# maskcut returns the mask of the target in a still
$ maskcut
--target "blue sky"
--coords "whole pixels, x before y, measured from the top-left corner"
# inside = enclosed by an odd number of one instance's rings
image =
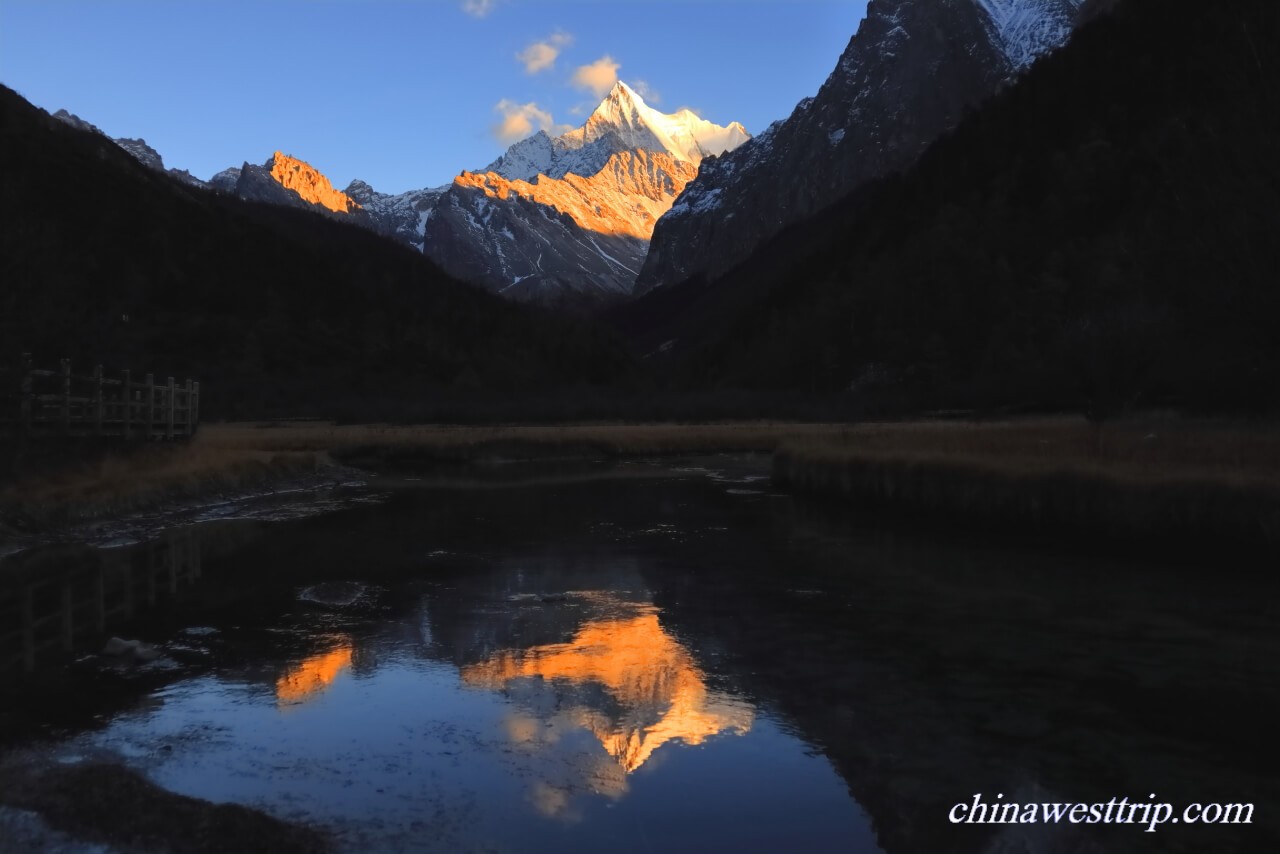
[[[447,183],[458,171],[485,166],[524,130],[580,124],[614,75],[649,94],[650,104],[668,113],[687,106],[716,123],[742,122],[753,134],[790,113],[796,102],[818,90],[865,13],[866,0],[275,0],[146,0],[0,0],[0,81],[50,113],[64,107],[115,136],[143,137],[172,165],[204,178],[228,166],[265,161],[276,148],[309,161],[341,187],[359,176],[381,191],[396,192]]]

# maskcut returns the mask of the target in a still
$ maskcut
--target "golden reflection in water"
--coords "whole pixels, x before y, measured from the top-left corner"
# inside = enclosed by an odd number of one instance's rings
[[[305,702],[319,695],[345,670],[352,664],[352,644],[348,641],[329,651],[309,657],[287,671],[277,680],[276,691],[278,706],[290,706]]]
[[[603,768],[594,769],[593,789],[618,798],[626,789],[625,775],[642,766],[658,747],[674,739],[694,746],[722,732],[747,733],[755,718],[751,706],[708,688],[690,653],[662,628],[655,610],[649,606],[633,617],[594,619],[581,628],[568,643],[505,651],[481,663],[462,668],[462,681],[470,686],[501,690],[514,680],[533,677],[571,683],[594,683],[604,687],[622,710],[611,713],[582,704],[561,712],[574,724],[592,732],[623,773]],[[532,718],[517,716],[507,720],[508,735],[516,745],[543,738],[541,724]],[[558,800],[544,792],[541,799],[549,806]]]

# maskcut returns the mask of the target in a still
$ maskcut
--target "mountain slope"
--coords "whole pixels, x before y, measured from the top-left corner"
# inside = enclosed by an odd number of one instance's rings
[[[653,225],[697,171],[695,166],[662,153],[639,150],[614,153],[601,169],[588,178],[569,172],[560,181],[542,176],[533,183],[506,179],[495,173],[462,173],[433,213],[427,253],[443,267],[463,279],[487,284],[510,297],[534,299],[557,293],[581,291],[589,287],[600,293],[628,294],[644,260]]]
[[[423,251],[453,274],[509,296],[527,299],[555,299],[570,294],[592,297],[629,294],[646,255],[653,227],[691,180],[703,158],[727,151],[749,138],[740,124],[718,127],[686,110],[670,116],[649,108],[630,87],[620,81],[581,127],[553,139],[543,131],[514,145],[483,173],[462,173],[440,199],[424,224]]]
[[[1280,70],[1259,48],[1280,41],[1280,8],[1267,0],[1226,0],[1211,7],[1191,0],[1125,0],[939,142],[906,175],[877,182],[787,231],[722,280],[659,289],[635,306],[655,323],[641,334],[650,345],[675,339],[685,381],[698,385],[797,387],[836,390],[918,406],[1028,405],[1085,407],[1101,415],[1122,406],[1160,404],[1219,409],[1280,409],[1280,245],[1273,239],[1280,222],[1280,115],[1273,108]]]
[[[326,176],[305,161],[277,152],[261,166],[247,163],[213,175],[207,186],[246,200],[313,210],[367,228],[423,252],[454,275],[511,297],[554,301],[566,295],[629,295],[646,255],[653,227],[692,178],[701,160],[731,150],[751,138],[738,122],[721,128],[686,109],[670,116],[652,109],[629,87],[620,81],[581,127],[554,138],[542,131],[517,143],[481,173],[463,172],[452,185],[394,194],[380,193],[358,179],[339,192]],[[140,141],[115,140],[147,166],[163,169],[159,154]],[[97,130],[72,116],[67,119],[89,129]]]
[[[52,114],[52,117],[80,130],[100,135],[110,140],[134,157],[145,166],[160,172],[164,172],[176,179],[193,186],[208,187],[207,183],[193,176],[187,170],[166,169],[160,154],[143,139],[123,138],[109,138],[98,127],[63,109]]]
[[[451,279],[418,253],[310,211],[247,202],[180,183],[141,164],[107,138],[56,121],[9,90],[0,88],[0,155],[8,165],[0,182],[0,204],[15,214],[0,234],[0,358],[10,362],[25,348],[44,364],[66,355],[81,364],[163,371],[202,379],[211,416],[334,411],[332,407],[376,399],[427,400],[452,388],[524,389],[574,385],[617,377],[628,369],[625,358],[612,342],[575,323],[532,312]]]
[[[1062,43],[1070,32],[1083,0],[874,0],[835,69],[815,97],[801,102],[788,119],[776,122],[749,143],[704,164],[697,178],[655,229],[651,249],[636,287],[639,293],[699,274],[720,275],[742,260],[755,247],[787,226],[825,207],[864,182],[909,165],[934,138],[958,122],[967,110],[989,97],[1037,57]]]
[[[356,179],[343,192],[360,206],[368,216],[370,226],[379,233],[397,240],[421,252],[425,226],[435,206],[447,187],[421,189],[395,195],[377,192],[367,182]]]

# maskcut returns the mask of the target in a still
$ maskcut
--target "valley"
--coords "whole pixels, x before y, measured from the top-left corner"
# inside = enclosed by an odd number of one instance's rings
[[[693,851],[1026,854],[1275,850],[1280,843],[1276,775],[1256,743],[1279,709],[1274,561],[1280,554],[1280,120],[1279,5],[1259,0],[900,0],[671,4],[464,0],[428,4],[193,1],[160,14],[123,4],[68,0],[64,11],[0,1],[0,574],[0,851],[64,854],[179,852]],[[1121,798],[1146,806],[1220,805],[1219,822],[955,820],[980,803],[1099,806]]]

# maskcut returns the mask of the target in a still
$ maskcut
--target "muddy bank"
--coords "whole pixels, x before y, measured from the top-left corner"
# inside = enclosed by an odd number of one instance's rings
[[[335,461],[351,467],[378,472],[414,472],[487,463],[534,462],[586,462],[607,460],[620,456],[616,449],[600,441],[538,441],[518,439],[498,439],[463,445],[366,444],[335,449],[329,453]]]
[[[773,484],[797,493],[838,499],[869,508],[981,526],[992,530],[1096,543],[1127,543],[1166,551],[1187,548],[1221,550],[1225,545],[1268,555],[1280,554],[1280,486],[1264,481],[1182,475],[1174,471],[1141,477],[1118,471],[1075,469],[1050,464],[1033,466],[1010,465],[1008,460],[902,454],[860,453],[856,450],[783,447],[773,455]]]
[[[188,448],[168,449],[157,455],[137,460],[103,459],[87,469],[17,480],[0,487],[0,544],[33,536],[47,536],[88,522],[217,499],[231,500],[263,489],[305,485],[308,481],[326,482],[342,475],[315,453],[245,455],[214,461]]]
[[[76,843],[106,845],[111,851],[165,854],[211,854],[230,851],[269,851],[281,854],[308,854],[332,850],[321,831],[287,823],[241,805],[213,803],[172,793],[148,781],[144,776],[119,764],[95,761],[72,765],[36,764],[0,768],[0,807],[10,810],[6,821],[11,824],[21,820],[30,842],[41,850],[52,841],[70,846]]]

